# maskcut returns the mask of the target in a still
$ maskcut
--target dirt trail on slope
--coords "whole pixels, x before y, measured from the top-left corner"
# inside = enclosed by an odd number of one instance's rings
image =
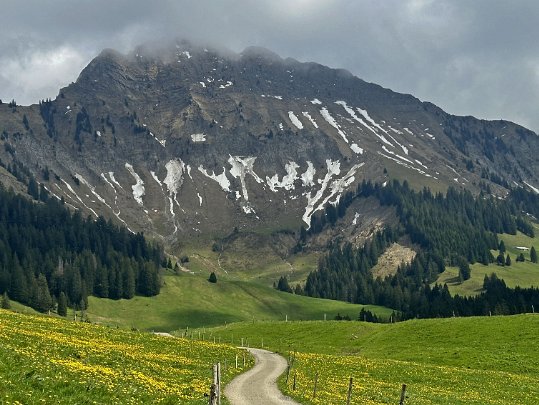
[[[274,353],[260,349],[254,349],[250,348],[249,351],[255,356],[255,366],[250,370],[240,375],[227,385],[224,392],[232,405],[299,405],[298,403],[283,395],[277,387],[276,382],[277,378],[286,370],[287,364],[286,360],[282,357]]]

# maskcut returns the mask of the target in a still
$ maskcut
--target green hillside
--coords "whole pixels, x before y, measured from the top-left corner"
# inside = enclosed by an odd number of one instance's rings
[[[498,277],[504,280],[507,285],[512,288],[517,286],[524,287],[539,287],[539,264],[530,262],[530,258],[529,251],[518,250],[517,247],[525,247],[530,248],[534,246],[536,250],[539,250],[539,237],[532,238],[517,231],[516,235],[506,234],[498,234],[498,239],[504,242],[506,249],[505,255],[509,254],[512,262],[510,266],[499,266],[495,264],[485,265],[478,263],[471,265],[471,278],[461,283],[458,277],[458,269],[454,267],[448,267],[444,273],[441,273],[436,282],[440,284],[447,284],[452,294],[469,295],[473,295],[481,292],[485,275],[496,273]],[[525,262],[517,262],[516,258],[522,252],[526,260]],[[533,224],[536,235],[539,234],[539,225]],[[492,250],[492,254],[496,257],[499,252]]]
[[[281,387],[288,394],[307,404],[345,403],[349,377],[355,380],[353,403],[362,404],[398,403],[402,383],[408,384],[408,404],[534,404],[539,396],[539,342],[536,337],[539,326],[539,316],[530,314],[503,317],[483,317],[413,320],[395,324],[372,324],[360,322],[279,322],[241,323],[205,330],[226,341],[233,335],[236,342],[242,338],[251,345],[260,346],[263,340],[265,346],[295,358],[291,373],[297,377],[297,389],[293,391],[291,379],[288,384],[281,378]],[[316,400],[312,399],[313,385],[318,374],[318,392]]]
[[[231,366],[237,357],[243,358],[244,352],[231,346],[158,336],[147,333],[134,332],[45,316],[26,315],[0,310],[0,404],[109,404],[114,403],[129,404],[152,403],[175,404],[198,404],[207,403],[205,395],[209,390],[212,380],[212,364],[219,362],[229,367],[222,367],[222,378],[225,383],[244,370],[242,361],[237,369]],[[252,365],[248,355],[246,368]]]
[[[189,327],[214,326],[232,322],[259,320],[284,320],[287,315],[289,320],[305,320],[324,319],[324,314],[331,320],[338,314],[347,315],[356,320],[360,311],[364,306],[329,300],[317,299],[280,292],[272,288],[244,281],[228,280],[221,276],[216,284],[209,283],[202,275],[183,274],[177,275],[168,273],[163,278],[164,284],[159,295],[152,297],[135,297],[129,300],[114,300],[89,297],[89,308],[87,314],[91,321],[124,327],[145,330],[168,331]],[[371,306],[364,307],[387,319],[392,311],[386,308]]]

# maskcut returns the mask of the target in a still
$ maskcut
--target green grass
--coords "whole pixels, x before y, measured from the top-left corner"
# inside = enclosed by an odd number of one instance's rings
[[[249,281],[268,286],[272,286],[281,276],[286,275],[292,284],[304,282],[310,272],[317,269],[320,254],[315,252],[295,254],[285,260],[266,246],[261,245],[259,249],[253,247],[235,246],[233,252],[226,252],[221,255],[206,247],[186,247],[182,253],[187,255],[191,261],[184,266],[196,274],[208,274],[212,271],[225,275],[230,279],[245,281]]]
[[[237,356],[243,357],[244,352],[231,346],[177,339],[71,321],[55,317],[28,315],[0,310],[0,403],[4,404],[95,404],[116,403],[129,404],[152,403],[175,404],[207,404],[204,394],[210,390],[213,363],[222,362],[222,378],[225,383],[244,370],[242,361],[237,369],[231,366]],[[253,365],[248,355],[246,367]]]
[[[91,321],[128,328],[135,328],[144,330],[169,331],[189,327],[215,326],[244,320],[284,320],[287,315],[289,320],[304,320],[323,319],[325,313],[330,320],[338,313],[356,319],[362,306],[337,301],[318,299],[280,292],[270,287],[242,281],[228,280],[224,276],[219,278],[216,284],[209,283],[206,276],[187,274],[176,275],[168,274],[164,276],[164,285],[160,294],[154,297],[136,297],[130,300],[113,300],[90,297],[87,315]],[[389,317],[392,311],[384,307],[365,306],[383,317]]]
[[[466,295],[474,295],[481,292],[485,275],[490,275],[494,272],[500,278],[502,278],[509,287],[539,287],[539,264],[533,263],[529,261],[529,251],[527,252],[516,249],[516,246],[529,247],[534,246],[539,252],[539,237],[531,238],[518,231],[516,235],[504,234],[498,234],[498,240],[503,240],[506,247],[505,257],[508,253],[511,258],[512,262],[511,266],[499,266],[495,264],[491,264],[487,266],[477,263],[471,265],[471,278],[460,284],[458,278],[458,269],[454,267],[448,267],[444,273],[440,274],[436,282],[440,284],[447,284],[449,289],[452,294]],[[526,260],[525,262],[517,262],[516,258],[522,252]],[[535,233],[539,235],[539,226],[534,223]],[[500,252],[492,250],[492,254],[496,257]]]
[[[348,379],[351,375],[356,382],[353,403],[398,403],[401,384],[408,384],[409,403],[418,404],[446,403],[457,404],[534,404],[539,395],[539,340],[536,335],[539,328],[539,315],[528,314],[512,316],[413,320],[395,324],[373,324],[343,321],[239,323],[204,331],[228,341],[233,333],[236,344],[241,338],[252,346],[260,346],[263,338],[264,346],[288,356],[294,351],[298,351],[291,375],[297,372],[298,390],[292,391],[291,379],[287,387],[282,377],[280,384],[284,391],[304,403],[345,403]],[[312,401],[313,379],[319,372],[319,397]]]

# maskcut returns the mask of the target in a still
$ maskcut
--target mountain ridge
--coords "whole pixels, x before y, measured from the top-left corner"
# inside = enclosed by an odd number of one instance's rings
[[[539,147],[539,139],[535,133],[508,121],[488,121],[450,115],[433,104],[364,81],[343,70],[333,69],[314,63],[302,63],[259,48],[249,48],[239,54],[199,47],[183,41],[159,49],[141,46],[125,56],[113,50],[104,50],[82,71],[76,82],[60,90],[58,98],[27,107],[0,105],[0,129],[2,133],[0,157],[5,167],[21,164],[54,196],[94,216],[103,215],[127,226],[133,231],[145,231],[173,245],[183,238],[210,239],[234,230],[293,229],[309,225],[311,215],[338,201],[364,179],[382,182],[397,175],[417,184],[443,188],[453,185],[475,191],[489,191],[503,198],[510,187],[535,188],[539,183],[539,163],[532,152]]]

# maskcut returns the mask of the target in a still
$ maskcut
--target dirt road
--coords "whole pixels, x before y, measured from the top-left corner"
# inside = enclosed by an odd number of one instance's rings
[[[232,405],[299,405],[298,403],[283,395],[278,389],[276,383],[277,378],[286,370],[287,364],[284,358],[274,353],[260,349],[247,349],[255,356],[255,366],[250,370],[240,375],[227,385],[224,392],[226,396],[230,401]]]

